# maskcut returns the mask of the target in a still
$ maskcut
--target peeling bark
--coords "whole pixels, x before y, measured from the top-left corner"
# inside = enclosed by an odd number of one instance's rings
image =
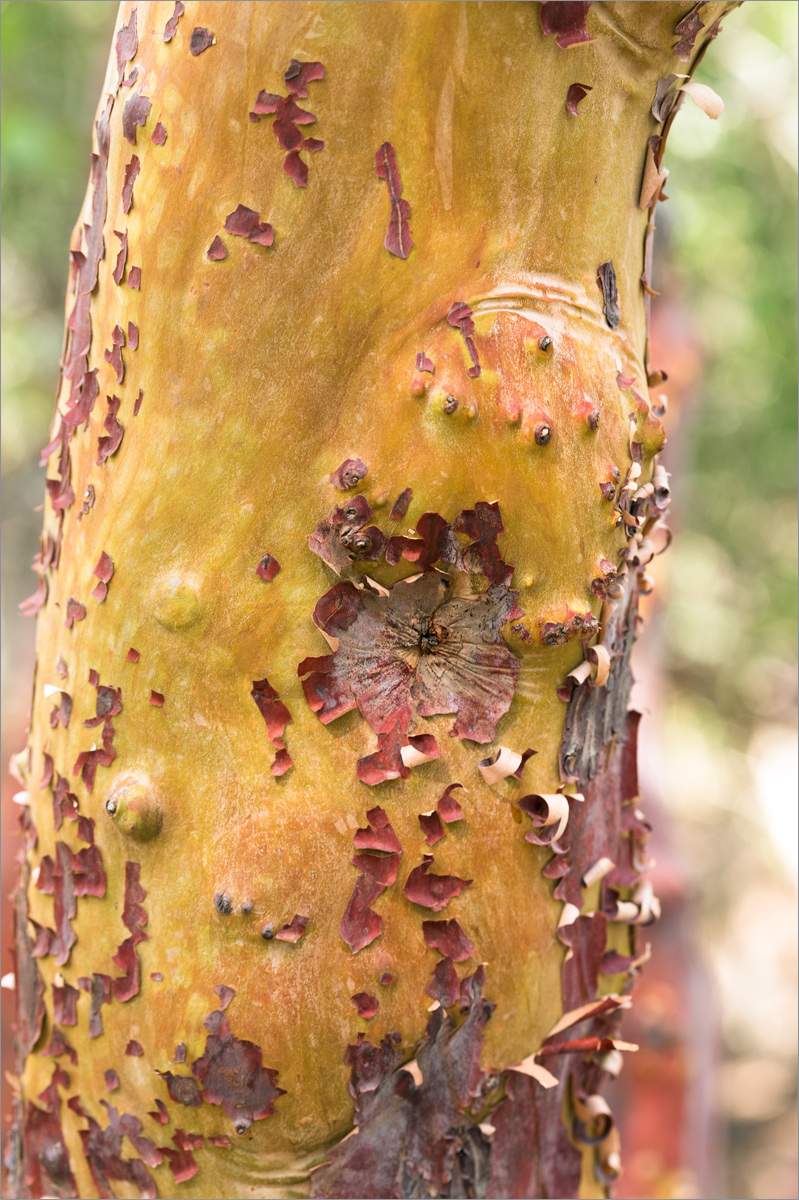
[[[70,246],[66,349],[49,446],[44,531],[26,614],[40,617],[30,742],[22,763],[25,858],[16,900],[20,1104],[6,1156],[14,1195],[275,1197],[601,1197],[620,1170],[618,1135],[600,1090],[626,1052],[620,1024],[658,907],[645,876],[647,827],[634,774],[637,714],[629,715],[630,655],[647,564],[667,538],[663,429],[649,398],[645,338],[652,242],[678,60],[688,75],[733,3],[463,3],[133,4],[124,0],[97,116],[89,191]]]

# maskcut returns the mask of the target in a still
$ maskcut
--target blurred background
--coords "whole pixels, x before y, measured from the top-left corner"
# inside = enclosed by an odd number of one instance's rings
[[[726,111],[715,123],[686,101],[671,131],[666,156],[669,202],[658,207],[651,363],[669,372],[666,464],[672,472],[674,545],[661,560],[637,654],[634,702],[642,711],[641,782],[645,809],[654,822],[655,885],[664,902],[664,920],[651,931],[654,957],[644,970],[626,1034],[642,1045],[613,1086],[612,1104],[620,1116],[625,1166],[617,1197],[751,1198],[777,1200],[797,1197],[797,695],[796,631],[797,545],[797,4],[792,0],[747,3],[728,17],[696,74],[723,96]],[[16,606],[36,588],[29,564],[38,547],[44,486],[38,451],[48,440],[61,345],[69,237],[88,181],[92,119],[102,84],[116,12],[116,0],[2,2],[2,833],[3,897],[13,889],[19,843],[8,757],[25,744],[36,622],[20,620]],[[3,1134],[7,1131],[13,1078],[9,1014],[3,1018]],[[11,971],[8,903],[4,905],[2,972]]]

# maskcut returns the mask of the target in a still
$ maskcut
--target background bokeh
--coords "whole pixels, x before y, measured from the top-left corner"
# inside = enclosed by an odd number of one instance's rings
[[[797,955],[796,386],[797,4],[790,0],[746,4],[730,16],[696,76],[719,91],[727,107],[717,123],[686,102],[674,125],[666,154],[669,202],[659,207],[651,361],[670,372],[667,463],[673,474],[673,546],[662,559],[637,656],[635,702],[644,710],[642,790],[655,823],[656,883],[665,901],[662,931],[653,931],[655,961],[645,970],[636,1007],[641,1052],[616,1085],[627,1163],[618,1196],[796,1198]],[[116,11],[115,0],[7,1],[2,4],[2,642],[2,762],[25,743],[35,631],[15,610],[36,585],[28,566],[38,544],[44,487],[38,451],[47,442],[60,354],[69,238],[88,179],[92,119],[101,88]],[[10,798],[17,785],[3,772],[3,895],[13,887],[16,814]],[[2,972],[11,970],[6,910]],[[3,1079],[4,1123],[14,1080]],[[11,1072],[7,1019],[3,1022],[5,1066]]]

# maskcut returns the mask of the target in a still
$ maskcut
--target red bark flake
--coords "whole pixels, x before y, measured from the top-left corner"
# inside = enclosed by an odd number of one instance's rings
[[[191,1152],[193,1148],[201,1147],[204,1143],[204,1139],[199,1135],[186,1135],[183,1130],[178,1129],[171,1139],[178,1147],[177,1151],[169,1147],[162,1146],[158,1148],[167,1159],[176,1183],[186,1182],[197,1174],[199,1167]]]
[[[587,2],[576,2],[576,0],[545,0],[541,3],[539,14],[542,31],[547,36],[555,36],[557,45],[565,49],[575,45],[593,41],[586,29],[586,19],[591,0]]]
[[[259,214],[240,203],[235,210],[226,217],[224,229],[232,235],[248,237],[259,224]]]
[[[163,39],[164,42],[169,42],[176,35],[178,21],[184,12],[184,5],[181,0],[176,0],[172,16],[168,20],[164,28]]]
[[[224,1011],[229,1005],[236,994],[235,989],[225,985],[221,984],[215,986],[214,991],[219,999],[219,1010]]]
[[[159,972],[154,972],[150,974],[150,978],[155,981],[159,982],[163,981],[163,973]]]
[[[252,230],[248,237],[249,242],[267,247],[271,246],[274,242],[275,235],[273,226],[267,222],[261,222]]]
[[[269,684],[268,678],[253,682],[251,694],[266,723],[268,736],[278,754],[272,764],[271,773],[275,776],[282,775],[292,765],[292,761],[288,755],[283,736],[286,726],[292,719],[289,711],[274,688]]]
[[[136,145],[136,128],[144,126],[151,110],[151,101],[136,91],[126,102],[123,109],[122,120],[123,134],[131,144]]]
[[[114,329],[113,344],[111,348],[105,350],[104,355],[105,360],[110,364],[115,373],[117,383],[122,383],[124,376],[124,364],[122,359],[121,350],[124,343],[124,334],[118,325]]]
[[[268,582],[273,580],[281,568],[279,562],[268,553],[264,555],[256,569],[256,575]]]
[[[83,1151],[89,1165],[96,1191],[99,1196],[113,1196],[110,1180],[118,1180],[135,1184],[143,1200],[155,1200],[157,1193],[154,1183],[144,1165],[157,1166],[162,1160],[162,1156],[150,1139],[141,1136],[141,1122],[128,1114],[120,1114],[117,1109],[105,1100],[100,1100],[109,1117],[109,1124],[105,1129],[81,1107],[78,1098],[74,1097],[69,1103],[88,1123],[89,1128],[80,1132]],[[122,1158],[122,1140],[125,1135],[144,1161]]]
[[[299,157],[299,152],[295,150],[286,155],[283,166],[284,170],[298,187],[306,187],[308,178],[308,165]]]
[[[18,609],[21,617],[31,617],[36,615],[41,609],[46,602],[48,591],[48,585],[45,576],[40,574],[37,586],[37,590],[29,597],[19,604]]]
[[[221,1106],[226,1115],[233,1121],[237,1132],[244,1133],[254,1121],[263,1119],[274,1114],[274,1101],[285,1092],[276,1085],[278,1071],[262,1066],[262,1051],[254,1043],[239,1039],[232,1033],[226,1014],[219,1009],[205,1018],[204,1026],[208,1033],[204,1054],[191,1064],[192,1075],[202,1084],[203,1102]]]
[[[47,1048],[40,1052],[41,1056],[49,1056],[55,1058],[64,1056],[68,1056],[73,1066],[77,1065],[78,1059],[77,1053],[67,1039],[59,1029],[54,1028],[52,1032],[51,1040]]]
[[[675,28],[674,33],[679,38],[673,49],[675,55],[681,63],[690,61],[695,42],[700,30],[705,27],[699,17],[699,10],[704,7],[704,3],[697,3],[693,9],[681,20]]]
[[[216,43],[216,38],[209,30],[203,27],[195,27],[192,32],[190,42],[190,51],[191,55],[197,57],[211,46]]]
[[[190,1076],[176,1075],[168,1071],[164,1072],[157,1072],[166,1083],[170,1099],[176,1103],[189,1107],[200,1107],[202,1103],[202,1094],[196,1081]]]
[[[351,996],[352,1001],[356,1007],[359,1016],[368,1020],[373,1018],[377,1013],[379,1009],[379,1001],[376,997],[364,992],[360,992]]]
[[[158,121],[151,137],[151,142],[156,145],[163,145],[167,139],[167,131],[163,124],[159,121]]]
[[[356,487],[367,474],[368,466],[359,458],[347,458],[340,465],[329,477],[330,483],[340,490],[345,491]]]
[[[95,728],[104,721],[122,712],[121,688],[115,688],[104,685],[100,685],[98,680],[94,680],[94,685],[97,690],[97,697],[95,705],[96,713],[95,717],[84,721],[84,726],[88,728]]]
[[[354,838],[354,845],[357,850],[368,850],[386,853],[401,853],[402,846],[384,810],[380,806],[375,806],[366,813],[368,825],[365,829],[357,828]]]
[[[173,1058],[175,1063],[179,1064],[185,1062],[187,1055],[187,1048],[185,1043],[181,1043],[176,1046]]]
[[[78,837],[90,845],[94,845],[94,819],[80,815],[77,816],[78,832]],[[77,802],[76,798],[69,794],[69,798],[75,801],[75,808],[77,808]],[[74,814],[69,818],[74,820]]]
[[[383,972],[380,977],[378,981],[380,985],[385,986],[390,985],[393,981],[393,975],[389,972]]]
[[[31,918],[28,918],[35,931],[35,941],[30,952],[33,959],[49,956],[50,952],[51,941],[54,935],[54,931],[46,927],[42,927]],[[39,978],[39,989],[43,995],[43,984]],[[44,1013],[43,1000],[41,1006],[42,1015]]]
[[[572,953],[564,963],[562,970],[562,1000],[564,1011],[571,1011],[596,999],[598,980],[606,945],[608,919],[603,913],[579,915],[575,922],[561,928],[558,932],[559,940],[571,947]]]
[[[75,820],[78,815],[78,804],[77,797],[72,793],[68,791],[68,780],[56,772],[56,782],[53,791],[53,814],[54,826],[56,830],[60,829],[64,819]],[[87,818],[79,818],[79,822],[84,822]]]
[[[136,17],[137,10],[134,8],[131,13],[130,19],[127,25],[122,25],[117,34],[115,46],[118,75],[117,87],[121,83],[126,65],[134,58],[138,48],[137,24]]]
[[[106,552],[102,551],[100,558],[92,573],[100,582],[91,593],[94,598],[101,602],[106,599],[108,588],[108,584],[114,573],[114,565],[112,560]]]
[[[21,1133],[24,1168],[24,1194],[32,1196],[72,1196],[78,1194],[59,1115],[60,1099],[56,1084],[64,1081],[65,1073],[56,1068],[51,1085],[39,1096],[48,1104],[45,1111],[29,1100],[25,1107]],[[6,1153],[11,1154],[11,1139]]]
[[[128,273],[128,286],[134,290],[140,290],[141,284],[141,268],[138,266],[131,266]]]
[[[406,260],[414,244],[409,226],[410,208],[408,201],[402,198],[402,184],[397,164],[395,149],[389,142],[384,142],[375,154],[376,175],[386,181],[391,205],[391,214],[389,226],[384,242],[385,247],[391,254]]]
[[[156,1105],[156,1110],[148,1112],[147,1115],[155,1120],[160,1124],[163,1125],[168,1123],[169,1119],[168,1111],[164,1102],[159,1099],[155,1099],[154,1102]]]
[[[591,90],[593,90],[592,86],[578,83],[575,83],[569,86],[567,94],[566,103],[567,110],[572,114],[578,116],[578,107],[580,103]]]
[[[422,865],[414,868],[409,875],[403,888],[404,895],[412,902],[439,912],[455,897],[463,892],[474,881],[462,879],[456,876],[431,874],[430,869],[433,864],[433,856],[425,855]]]
[[[398,520],[402,520],[405,516],[408,510],[412,496],[412,489],[409,487],[402,491],[394,503],[389,514],[389,519]]]
[[[131,1039],[127,1044],[125,1051],[126,1056],[140,1057],[144,1055],[144,1049],[138,1041]]]
[[[80,521],[83,516],[87,514],[94,505],[96,497],[94,486],[90,483],[87,487],[83,502],[82,507],[77,519]]]
[[[54,774],[54,761],[52,757],[48,752],[43,753],[43,765],[44,767],[42,779],[39,786],[39,790],[43,790],[50,785]]]
[[[621,318],[615,271],[612,260],[600,264],[597,270],[597,282],[603,293],[605,318],[610,328],[614,329],[618,327]]]
[[[149,703],[151,706],[160,707],[164,705],[164,695],[152,689],[150,694]]]
[[[125,1002],[137,995],[140,989],[140,966],[135,947],[147,937],[143,927],[147,924],[147,913],[141,905],[147,895],[140,883],[140,864],[129,860],[126,864],[125,879],[125,895],[122,919],[131,936],[122,942],[112,960],[114,964],[124,971],[123,976],[112,979],[112,991],[114,999],[120,1002]]]
[[[108,412],[104,419],[104,424],[107,434],[98,438],[98,450],[97,465],[103,465],[118,449],[124,434],[124,428],[117,418],[117,414],[121,403],[119,398],[115,396],[106,396],[108,407]]]
[[[84,373],[77,393],[71,392],[69,399],[70,406],[64,415],[64,422],[70,429],[74,429],[83,423],[88,429],[88,420],[94,408],[96,400],[99,394],[99,385],[97,379],[97,367],[90,372]]]
[[[276,940],[284,941],[292,943],[297,943],[303,936],[305,932],[309,921],[308,917],[299,914],[295,914],[290,923],[285,925],[274,935]]]
[[[424,352],[420,352],[416,354],[415,367],[417,371],[422,372],[434,373],[434,362],[430,358],[426,356]]]
[[[463,932],[457,920],[453,919],[448,921],[423,921],[422,930],[425,942],[428,947],[439,952],[456,963],[466,961],[474,955],[474,946],[470,939]]]
[[[102,731],[102,746],[89,751],[84,751],[79,754],[73,767],[73,775],[80,773],[87,790],[92,792],[98,765],[110,766],[116,756],[116,752],[113,747],[114,728],[110,720],[106,720]]]
[[[91,896],[102,898],[106,891],[106,877],[99,848],[95,845],[90,845],[72,856],[72,867],[74,882],[74,893],[76,897]]]
[[[355,1131],[331,1152],[326,1163],[313,1174],[312,1196],[318,1197],[360,1196],[365,1162],[368,1166],[371,1189],[376,1196],[468,1194],[459,1169],[465,1161],[468,1171],[488,1163],[488,1151],[483,1149],[475,1163],[466,1149],[475,1135],[471,1109],[483,1111],[485,1078],[479,1064],[483,1033],[493,1007],[479,996],[482,983],[480,974],[469,989],[468,1017],[459,1024],[440,1007],[432,1015],[416,1055],[423,1081],[418,1087],[404,1067],[400,1034],[389,1035],[376,1047],[360,1036],[347,1050],[344,1061],[351,1069],[349,1089],[355,1103]],[[485,1191],[485,1195],[569,1195],[575,1193],[556,1191]],[[528,1154],[531,1125],[526,1131],[525,1148]]]
[[[364,874],[359,877],[340,923],[339,930],[341,936],[354,954],[373,942],[382,932],[383,918],[369,907],[387,888],[376,879]]]
[[[109,1069],[104,1072],[105,1085],[108,1092],[116,1090],[119,1088],[120,1084],[118,1073],[113,1069]]]
[[[616,379],[619,389],[623,391],[630,389],[636,383],[636,378],[637,377],[623,374],[621,372],[617,372]]]
[[[86,609],[84,605],[70,597],[67,602],[65,625],[67,629],[71,629],[74,623],[85,619],[86,615]]]
[[[211,261],[221,261],[227,258],[227,249],[222,239],[217,234],[214,238],[207,251],[207,258]]]
[[[427,993],[434,1001],[438,1001],[442,1008],[448,1008],[457,1003],[460,997],[460,982],[452,960],[448,957],[444,957],[436,966],[431,983],[427,989]]]
[[[72,1026],[77,1025],[77,1001],[80,991],[66,983],[62,986],[52,984],[53,1004],[53,1020],[57,1025]]]
[[[120,81],[119,87],[129,88],[133,86],[138,78],[140,73],[138,66],[134,66],[129,73],[128,76]]]
[[[134,184],[140,172],[140,159],[134,154],[125,169],[125,174],[122,192],[122,199],[123,213],[127,214],[130,210],[132,204]],[[123,235],[114,231],[123,243],[125,258],[127,253],[127,230]],[[119,260],[114,275],[115,283],[120,284],[122,273],[119,269]],[[122,267],[124,271],[124,258]],[[119,278],[116,276],[119,271]]]
[[[425,840],[428,845],[432,846],[445,836],[445,830],[438,812],[434,811],[427,814],[419,814],[418,818],[420,826],[425,834]]]
[[[320,62],[302,62],[292,58],[284,74],[284,80],[287,90],[292,94],[301,98],[308,98],[308,84],[313,81],[324,79],[324,65]]]
[[[400,854],[379,855],[372,853],[365,853],[353,856],[351,863],[364,873],[369,876],[384,887],[390,886],[395,882],[400,862]]]
[[[452,797],[452,792],[457,789],[463,790],[462,785],[456,783],[448,786],[438,801],[437,810],[442,821],[446,824],[453,823],[463,819],[464,815],[459,803]]]
[[[479,377],[481,372],[477,351],[472,337],[475,327],[472,318],[472,310],[465,302],[457,301],[452,304],[447,316],[447,321],[452,327],[460,329],[473,365],[468,369],[467,374],[474,378]]]
[[[222,1148],[229,1149],[231,1148],[231,1143],[228,1137],[221,1135],[219,1136],[208,1136],[207,1140],[209,1144]]]
[[[313,614],[317,625],[340,642],[333,655],[305,660],[298,668],[307,702],[325,724],[357,706],[378,737],[378,753],[359,761],[358,778],[370,784],[407,775],[400,754],[415,707],[421,717],[452,712],[458,714],[450,735],[485,743],[494,739],[497,721],[508,711],[516,685],[520,664],[501,638],[500,627],[517,612],[516,593],[497,583],[480,596],[447,600],[448,585],[438,572],[427,572],[408,583],[395,584],[387,597],[372,595],[348,582],[338,583],[319,601]],[[468,548],[468,553],[491,560],[489,545],[482,543]],[[408,649],[419,652],[415,665],[408,661]]]
[[[137,416],[140,410],[143,397],[143,393],[142,389],[140,389],[136,400],[134,404],[133,415]]]
[[[127,335],[128,344],[130,349],[134,351],[138,349],[139,341],[139,328],[132,322],[128,322]]]
[[[314,123],[316,119],[314,114],[300,108],[295,102],[294,96],[303,98],[308,96],[307,86],[311,81],[324,79],[324,69],[321,63],[300,62],[292,59],[284,76],[289,94],[285,97],[264,91],[259,92],[253,109],[250,113],[250,120],[257,121],[261,116],[274,114],[272,128],[280,146],[288,151],[282,167],[298,187],[307,187],[308,167],[299,155],[300,148],[312,153],[321,150],[325,144],[317,138],[302,138],[299,126]]]
[[[72,698],[66,691],[60,691],[60,703],[51,710],[49,721],[52,728],[60,726],[64,728],[68,728],[72,709]]]
[[[71,923],[77,912],[74,879],[72,868],[72,852],[64,842],[56,842],[56,857],[51,869],[51,875],[53,887],[55,932],[50,941],[50,954],[54,955],[57,966],[64,966],[67,962],[76,939]],[[42,860],[43,867],[46,860]]]

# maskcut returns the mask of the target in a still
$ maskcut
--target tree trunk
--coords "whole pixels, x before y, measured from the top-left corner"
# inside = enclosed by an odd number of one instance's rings
[[[30,742],[18,759],[27,847],[16,903],[20,1121],[7,1155],[16,1196],[601,1197],[619,1169],[618,1137],[599,1088],[621,1063],[620,1020],[657,906],[645,879],[647,825],[638,807],[629,663],[638,603],[668,497],[646,340],[647,277],[665,137],[687,76],[733,3],[186,3],[123,3],[96,126],[90,188],[72,243],[66,334],[38,574],[38,659]]]

